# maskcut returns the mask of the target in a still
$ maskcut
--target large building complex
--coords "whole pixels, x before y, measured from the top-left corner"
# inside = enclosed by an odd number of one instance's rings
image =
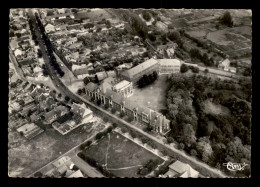
[[[158,74],[159,69],[159,65],[158,61],[152,58],[132,68],[121,73],[121,78],[126,80],[135,84],[142,76],[146,74],[150,74],[154,72],[152,71],[156,71]]]
[[[133,117],[134,120],[139,122],[148,126],[150,125],[155,131],[160,133],[164,135],[168,133],[170,130],[170,121],[163,115],[146,107],[129,101],[122,93],[113,91],[112,89],[112,85],[106,82],[102,84],[99,86],[91,82],[86,85],[86,86],[85,90],[88,97],[96,100],[100,100],[104,105],[109,105],[110,108],[114,108],[118,111],[120,112],[124,112],[127,116],[132,117]],[[120,88],[122,86],[119,84],[126,85],[125,82],[121,82],[118,84]]]
[[[171,74],[180,72],[181,62],[177,59],[158,59],[159,63],[159,75],[164,74]]]

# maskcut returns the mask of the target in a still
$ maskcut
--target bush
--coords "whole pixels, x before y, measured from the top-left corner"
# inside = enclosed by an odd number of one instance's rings
[[[106,117],[104,117],[103,120],[106,124],[107,123],[109,119]]]
[[[42,177],[44,175],[40,172],[36,172],[34,175],[34,177]]]
[[[85,149],[85,145],[83,144],[80,145],[80,150],[84,150]]]
[[[106,108],[104,109],[108,109],[109,108],[109,104],[107,102],[104,107]]]
[[[123,112],[120,112],[120,116],[121,118],[125,116],[125,112],[121,111]]]
[[[186,64],[182,64],[180,69],[181,73],[184,73],[188,71],[189,69],[187,65]]]
[[[173,143],[174,141],[175,140],[171,137],[167,137],[167,142],[169,143]]]
[[[96,134],[96,140],[102,139],[101,138],[105,135],[101,132],[98,132],[100,133]]]
[[[116,125],[118,124],[114,123],[112,124],[113,128],[116,128],[118,126]]]
[[[180,148],[178,149],[184,150],[185,146],[183,143],[180,143],[178,147]]]
[[[112,108],[111,112],[114,114],[117,110],[115,109],[117,108]]]
[[[127,131],[128,130],[124,127],[121,128],[122,133],[126,133]]]
[[[84,144],[87,146],[91,145],[92,141],[88,141]]]
[[[110,126],[110,128],[109,126],[106,132],[109,133],[112,131],[113,127]]]
[[[131,114],[128,118],[128,122],[132,122],[134,119],[134,118]]]

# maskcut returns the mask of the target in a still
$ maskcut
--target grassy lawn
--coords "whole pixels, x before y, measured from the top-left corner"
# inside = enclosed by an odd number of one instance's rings
[[[205,113],[209,113],[219,115],[230,115],[230,110],[226,107],[219,104],[217,105],[208,100],[207,99],[204,103],[205,107]]]
[[[70,150],[70,149],[79,144],[92,135],[96,130],[90,132],[92,133],[88,133],[82,130],[83,126],[81,126],[70,133],[63,136],[53,129],[52,128],[48,129],[44,132],[30,141],[26,141],[19,146],[8,150],[8,172],[10,176],[14,177],[18,176],[19,177],[25,177],[29,175],[38,169],[39,169],[59,156]]]
[[[167,76],[158,76],[158,80],[157,80],[152,84],[145,87],[141,89],[136,87],[134,89],[134,93],[131,97],[127,98],[132,102],[148,107],[158,112],[163,109],[166,109],[166,100],[165,93],[166,95],[167,84],[166,79],[167,81]]]
[[[108,135],[103,138],[96,144],[89,147],[85,152],[86,155],[94,159],[98,162],[102,164],[106,164],[106,153],[107,155],[107,166],[108,170],[118,177],[141,177],[137,174],[137,170],[143,165],[147,163],[150,159],[154,160],[159,159],[161,164],[164,161],[155,155],[119,134],[115,132],[111,132],[109,136]],[[110,140],[108,139],[110,135]]]

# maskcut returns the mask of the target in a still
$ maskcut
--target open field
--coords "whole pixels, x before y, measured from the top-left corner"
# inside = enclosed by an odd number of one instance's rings
[[[151,159],[153,160],[158,159],[162,163],[162,159],[143,148],[131,141],[119,134],[113,131],[108,135],[103,138],[96,144],[92,145],[86,149],[85,154],[90,157],[95,159],[98,162],[107,166],[107,169],[118,177],[141,177],[137,173],[137,171],[141,166],[145,164]]]
[[[193,31],[190,31],[186,33],[193,37],[197,38],[206,36],[207,32],[203,30],[197,30]]]
[[[207,99],[204,103],[205,107],[205,113],[209,113],[219,115],[229,115],[230,113],[229,109],[228,108],[223,106],[219,104],[217,105],[208,100]]]
[[[159,112],[162,109],[166,109],[165,103],[166,101],[165,93],[166,93],[167,84],[166,79],[167,81],[167,76],[158,76],[158,80],[156,80],[153,84],[149,85],[148,86],[141,89],[140,88],[136,88],[134,89],[134,93],[131,97],[127,98],[132,102],[148,107],[154,110]]]
[[[48,129],[43,133],[31,140],[23,143],[19,146],[8,150],[8,172],[9,176],[14,177],[25,177],[29,175],[35,171],[48,163],[56,158],[61,154],[69,150],[73,147],[79,144],[92,135],[96,130],[90,132],[92,133],[88,133],[82,130],[83,126],[76,129],[70,133],[63,136],[53,129],[52,128]]]

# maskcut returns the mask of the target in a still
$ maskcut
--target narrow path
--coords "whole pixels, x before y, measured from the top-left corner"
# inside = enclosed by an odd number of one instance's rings
[[[119,170],[130,169],[136,167],[140,167],[144,165],[135,165],[137,166],[132,166],[119,168],[107,168],[107,170],[114,170],[112,171]]]
[[[107,160],[108,152],[110,144],[110,134],[108,134],[108,144],[106,153],[105,166],[107,170]]]

